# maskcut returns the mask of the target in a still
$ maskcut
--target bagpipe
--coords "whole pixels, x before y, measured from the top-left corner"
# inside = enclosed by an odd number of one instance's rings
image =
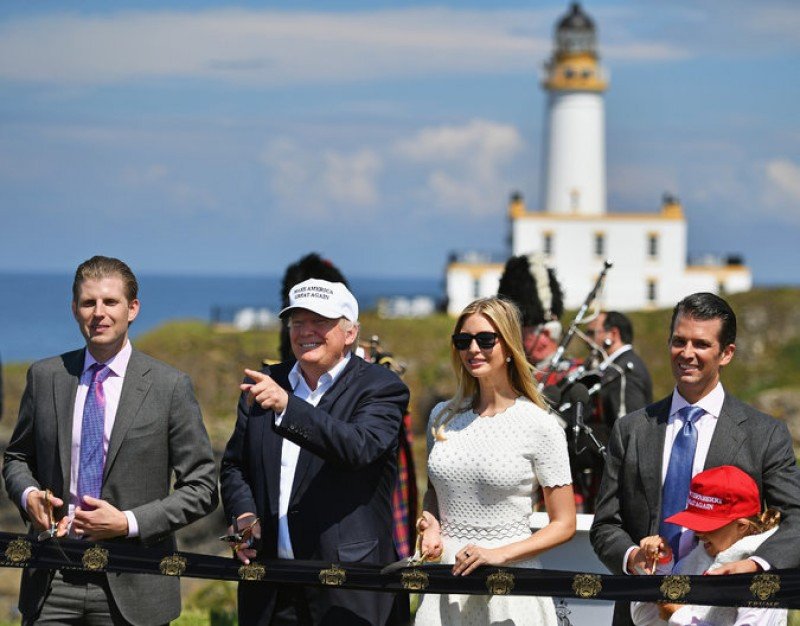
[[[93,542],[77,539],[52,537],[37,541],[35,536],[0,532],[0,567],[48,570],[69,570],[100,574],[129,573],[235,581],[247,584],[277,584],[394,593],[453,593],[479,595],[527,595],[592,600],[667,602],[722,606],[752,606],[764,608],[800,608],[800,569],[778,570],[753,575],[705,576],[670,575],[626,576],[525,568],[483,566],[468,576],[452,576],[450,565],[426,563],[387,572],[381,565],[278,559],[252,562],[246,566],[235,558],[179,551],[165,553],[161,550],[126,541]]]
[[[603,346],[599,345],[580,328],[596,318],[599,311],[597,304],[607,273],[614,265],[606,259],[597,279],[564,333],[558,346],[543,372],[539,388],[566,429],[576,502],[581,512],[591,513],[605,462],[608,428],[599,415],[599,404],[596,400],[603,384],[603,375],[598,366],[609,357]],[[590,357],[568,372],[555,385],[544,385],[550,378],[550,372],[557,371],[565,356],[566,350],[576,337],[589,348]]]

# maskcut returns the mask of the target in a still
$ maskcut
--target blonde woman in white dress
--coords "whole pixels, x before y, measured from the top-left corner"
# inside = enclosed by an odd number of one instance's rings
[[[565,434],[553,415],[548,414],[523,351],[519,313],[513,303],[497,298],[485,298],[469,304],[457,319],[452,339],[451,355],[458,386],[455,397],[434,407],[429,421],[428,450],[429,485],[418,526],[422,533],[422,551],[451,565],[453,576],[469,576],[480,566],[538,567],[537,555],[569,540],[575,534],[576,516]],[[416,615],[416,626],[456,626],[500,624],[555,626],[557,622],[553,600],[548,597],[426,594]],[[550,523],[533,533],[528,525],[535,496],[541,485]]]

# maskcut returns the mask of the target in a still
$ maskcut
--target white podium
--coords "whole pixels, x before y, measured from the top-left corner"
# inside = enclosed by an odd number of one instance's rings
[[[548,569],[605,574],[609,573],[607,569],[596,556],[590,544],[589,532],[594,516],[580,513],[577,517],[577,529],[575,537],[570,541],[539,556],[543,568]],[[605,626],[611,624],[613,615],[613,601],[583,600],[572,598],[554,598],[558,608],[559,600],[564,600],[569,612],[567,616],[572,626]],[[548,523],[547,513],[535,513],[530,517],[531,529],[540,529]]]

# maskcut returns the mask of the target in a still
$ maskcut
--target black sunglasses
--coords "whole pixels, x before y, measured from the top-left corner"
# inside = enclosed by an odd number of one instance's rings
[[[498,342],[498,333],[485,331],[476,334],[462,333],[452,334],[452,341],[455,348],[459,350],[468,350],[474,339],[481,350],[489,350]]]

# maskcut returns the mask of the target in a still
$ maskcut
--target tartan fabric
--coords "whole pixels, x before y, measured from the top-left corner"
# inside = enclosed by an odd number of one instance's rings
[[[540,383],[545,376],[547,371],[544,387],[546,387],[559,384],[565,377],[582,364],[582,361],[574,359],[562,359],[556,367],[548,372],[546,368],[542,370],[537,370],[535,375],[536,381]]]
[[[393,525],[393,537],[396,550],[399,558],[405,558],[412,555],[414,551],[416,516],[417,518],[417,500],[418,496],[413,455],[413,438],[411,428],[411,417],[408,413],[404,415],[399,434],[398,451],[398,477],[392,497]]]

